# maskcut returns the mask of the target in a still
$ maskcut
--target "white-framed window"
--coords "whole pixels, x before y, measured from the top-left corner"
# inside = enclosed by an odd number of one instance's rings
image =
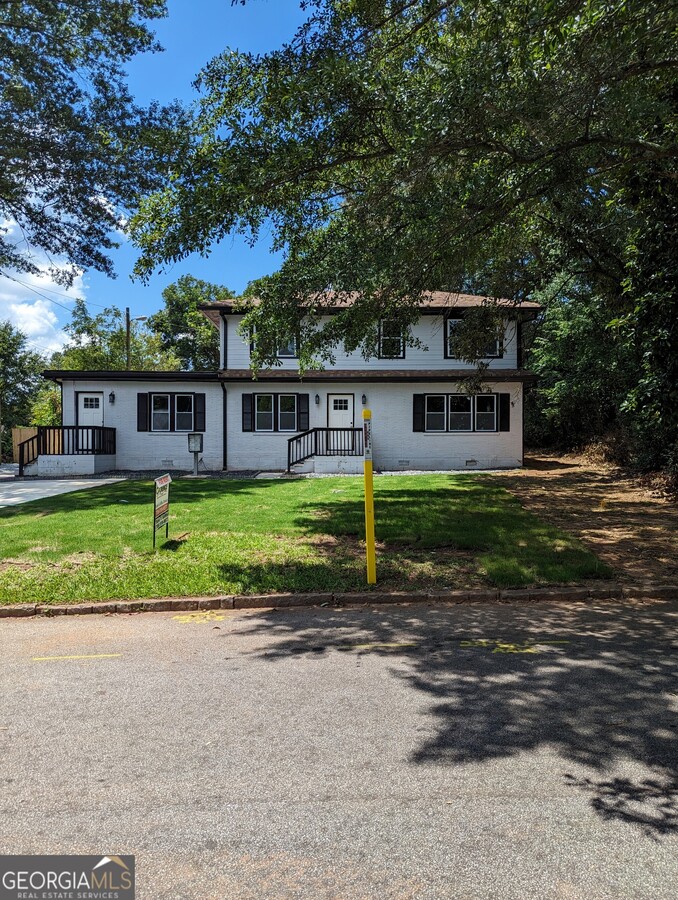
[[[194,430],[194,412],[193,403],[194,399],[192,394],[177,394],[175,397],[175,431],[186,431],[190,432]]]
[[[298,354],[297,343],[296,337],[293,337],[278,346],[277,355],[280,358],[296,358]]]
[[[400,323],[387,320],[382,320],[379,326],[379,335],[378,352],[379,358],[386,359],[400,359],[405,358],[405,341],[402,327]]]
[[[509,431],[509,411],[506,415],[505,427],[500,427],[500,408],[499,395],[493,393],[473,395],[458,394],[440,394],[414,395],[414,431],[433,433],[463,433]],[[509,395],[501,395],[507,400]]]
[[[255,397],[255,431],[267,431],[272,432],[274,428],[273,409],[274,395],[270,394],[257,394]]]
[[[169,394],[151,394],[151,431],[170,432],[170,398]]]
[[[278,398],[279,409],[278,414],[278,426],[280,431],[297,431],[297,398],[296,394],[285,395],[281,394]]]
[[[454,336],[455,330],[463,320],[459,318],[447,318],[445,321],[445,342],[446,358],[457,359],[454,343]],[[502,341],[498,335],[483,348],[482,358],[502,358]]]
[[[473,401],[471,396],[464,394],[454,394],[448,396],[448,430],[452,432],[469,432],[473,430]]]
[[[425,430],[432,432],[442,432],[446,431],[446,400],[445,395],[426,395],[425,402]]]
[[[497,431],[497,424],[496,395],[493,394],[475,395],[475,431]]]

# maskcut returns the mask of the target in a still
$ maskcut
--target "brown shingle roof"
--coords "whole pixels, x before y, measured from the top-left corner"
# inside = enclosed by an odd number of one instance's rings
[[[488,303],[504,306],[509,310],[530,310],[536,312],[542,308],[540,304],[532,301],[524,301],[517,303],[501,298],[491,298],[454,292],[435,291],[426,293],[420,305],[423,313],[439,314],[450,309],[460,309],[478,307]],[[218,325],[220,313],[227,314],[241,312],[249,305],[256,306],[259,302],[255,297],[247,301],[221,301],[208,304],[202,304],[198,307],[209,320]],[[341,311],[352,305],[360,295],[358,292],[344,292],[328,291],[317,295],[319,304],[328,313]]]

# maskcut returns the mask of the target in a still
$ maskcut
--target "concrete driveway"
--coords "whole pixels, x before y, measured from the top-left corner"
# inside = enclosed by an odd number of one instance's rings
[[[0,853],[135,853],[139,900],[306,898],[314,900],[489,898],[498,900],[632,898],[675,900],[678,881],[678,656],[676,652],[678,602],[652,604],[427,606],[103,616],[0,620]]]
[[[20,504],[25,502],[47,498],[57,495],[90,488],[122,480],[118,478],[108,479],[85,479],[81,478],[73,479],[24,479],[18,480],[18,464],[3,464],[0,468],[0,508]]]

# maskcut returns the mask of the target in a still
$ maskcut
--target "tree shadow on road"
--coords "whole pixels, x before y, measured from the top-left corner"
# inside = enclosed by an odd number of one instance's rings
[[[337,652],[386,655],[392,659],[391,674],[431,700],[426,712],[434,726],[425,739],[412,734],[411,765],[477,763],[541,750],[553,750],[567,763],[561,775],[565,783],[589,796],[591,807],[604,819],[634,824],[655,838],[678,832],[678,660],[676,653],[678,613],[674,604],[604,604],[595,607],[548,605],[535,614],[535,607],[409,606],[300,612],[264,612],[248,621],[248,632],[266,636],[266,647],[257,653],[272,663],[297,655]]]

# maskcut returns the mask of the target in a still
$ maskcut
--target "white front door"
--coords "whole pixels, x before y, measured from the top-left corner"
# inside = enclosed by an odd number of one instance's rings
[[[78,426],[76,438],[76,445],[78,450],[92,450],[94,445],[92,431],[81,426],[103,426],[104,422],[103,393],[78,393]]]
[[[328,428],[350,428],[354,427],[354,398],[353,394],[328,394]]]
[[[104,419],[103,400],[103,393],[80,393],[78,403],[78,424],[81,426],[103,426]]]
[[[351,429],[354,425],[354,394],[328,394],[327,402],[328,406],[328,429]],[[340,455],[344,452],[353,453],[355,437],[353,432],[343,431],[331,431],[327,432],[327,451],[332,455]]]

